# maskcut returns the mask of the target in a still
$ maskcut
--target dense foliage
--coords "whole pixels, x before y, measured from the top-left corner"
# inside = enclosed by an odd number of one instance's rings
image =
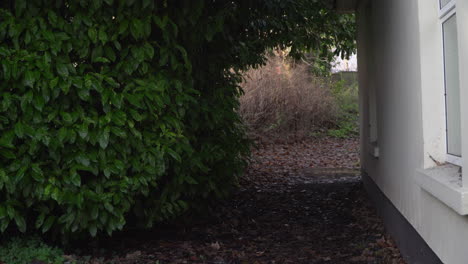
[[[41,239],[37,237],[15,237],[8,240],[2,242],[0,248],[0,260],[2,263],[15,264],[45,263],[52,264],[61,264],[66,263],[64,257],[64,253],[61,249],[50,246],[41,241]]]
[[[214,197],[225,197],[245,166],[249,148],[237,111],[238,106],[240,71],[263,63],[265,50],[279,46],[291,46],[293,55],[306,48],[328,51],[332,47],[347,52],[353,49],[353,24],[344,21],[320,2],[308,0],[219,1],[211,0],[173,1],[153,0],[82,0],[78,1],[52,0],[1,0],[0,8],[0,232],[15,226],[20,230],[35,229],[65,234],[88,232],[93,236],[103,231],[110,234],[130,221],[148,226],[155,222],[175,216]]]

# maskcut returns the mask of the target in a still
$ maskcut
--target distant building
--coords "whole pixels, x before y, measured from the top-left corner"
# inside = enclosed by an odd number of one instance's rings
[[[352,72],[356,72],[357,70],[357,56],[358,55],[354,54],[348,59],[341,59],[341,57],[336,55],[335,60],[332,64],[332,70],[331,68],[332,73],[343,72],[341,71]]]

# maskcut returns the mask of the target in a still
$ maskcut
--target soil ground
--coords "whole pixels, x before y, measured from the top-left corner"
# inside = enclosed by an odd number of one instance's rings
[[[325,138],[292,143],[262,142],[254,152],[254,159],[241,183],[242,187],[230,199],[220,203],[212,214],[182,226],[161,226],[149,231],[129,231],[119,234],[111,240],[104,241],[68,258],[84,263],[295,263],[315,263],[398,264],[405,263],[391,238],[386,234],[381,221],[377,216],[369,201],[363,188],[358,169],[358,146],[357,139],[341,139]]]

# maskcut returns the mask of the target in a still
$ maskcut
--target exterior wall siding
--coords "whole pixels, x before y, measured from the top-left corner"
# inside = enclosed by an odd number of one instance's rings
[[[417,231],[444,264],[468,264],[468,217],[460,215],[421,188],[416,181],[418,170],[430,167],[435,165],[427,153],[432,153],[435,159],[442,159],[444,154],[440,150],[445,139],[440,137],[444,115],[434,111],[434,107],[441,107],[444,103],[443,94],[435,93],[443,83],[442,48],[439,20],[436,0],[404,0],[361,0],[358,6],[357,18],[358,28],[358,61],[360,92],[361,130],[361,160],[362,168],[406,219]],[[460,34],[459,47],[468,47],[468,1],[457,1],[457,16]],[[370,129],[369,97],[375,92],[377,131],[379,158],[374,157],[369,143]],[[460,49],[460,68],[461,78],[468,82],[468,49]],[[462,88],[462,98],[468,98],[468,87]],[[468,103],[462,103],[462,111],[468,114]],[[468,140],[463,140],[463,148],[468,150]],[[468,126],[468,120],[462,120],[462,126]]]

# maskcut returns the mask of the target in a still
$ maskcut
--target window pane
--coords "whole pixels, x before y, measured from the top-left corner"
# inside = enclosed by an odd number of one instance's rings
[[[448,3],[452,1],[453,0],[440,0],[440,9],[441,9],[447,5]]]
[[[443,23],[444,54],[445,80],[446,104],[447,126],[447,152],[452,155],[461,156],[461,143],[460,100],[459,75],[458,60],[458,51],[457,32],[456,15],[454,15]]]

